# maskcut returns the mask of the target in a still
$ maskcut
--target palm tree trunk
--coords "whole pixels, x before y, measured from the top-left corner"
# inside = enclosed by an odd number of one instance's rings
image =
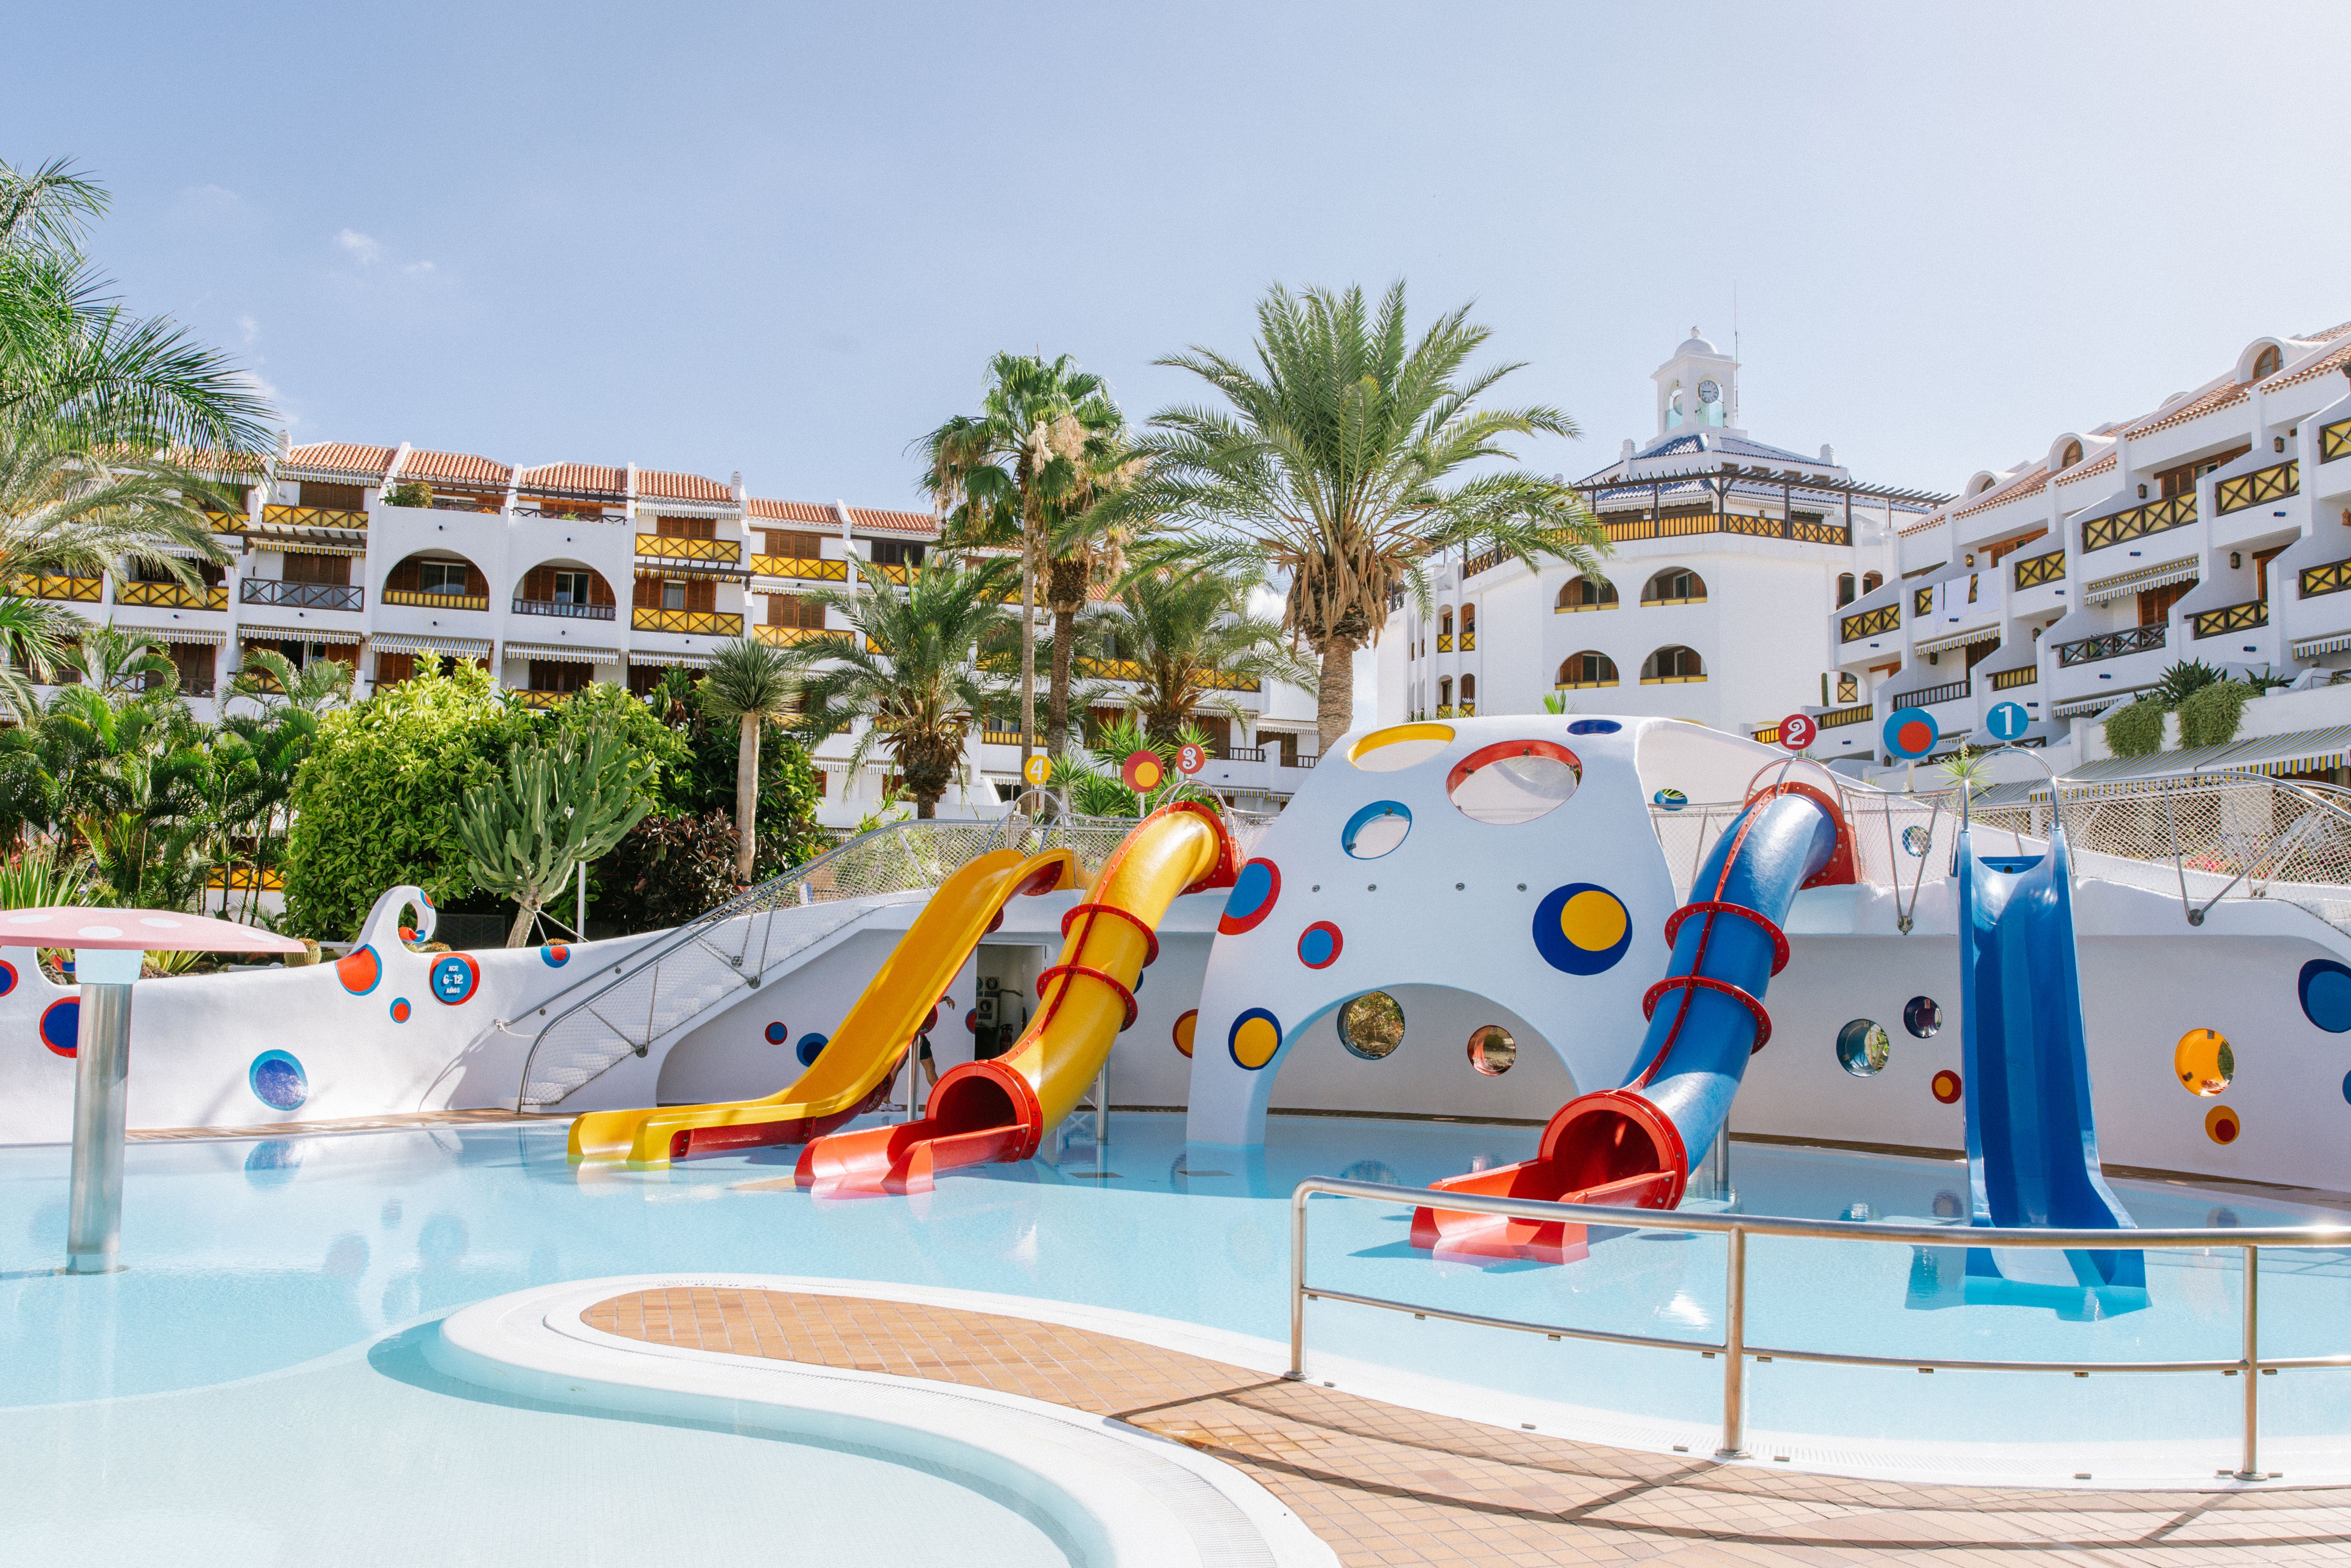
[[[737,882],[747,884],[751,881],[756,852],[756,840],[761,717],[756,714],[746,714],[740,720],[737,779],[736,824],[737,832]]]
[[[1019,767],[1022,779],[1026,779],[1034,732],[1035,617],[1036,555],[1032,541],[1024,538],[1022,554],[1022,591],[1020,622],[1021,645]]]
[[[1355,639],[1343,635],[1331,637],[1320,648],[1321,670],[1318,686],[1318,729],[1321,749],[1326,750],[1351,727],[1354,697],[1353,670]]]
[[[1050,756],[1059,757],[1065,751],[1070,720],[1069,707],[1074,613],[1055,610],[1053,622],[1053,645],[1050,669],[1048,712],[1047,749]]]
[[[517,916],[510,931],[506,945],[509,949],[526,946],[537,912],[537,904],[522,901],[518,905]]]

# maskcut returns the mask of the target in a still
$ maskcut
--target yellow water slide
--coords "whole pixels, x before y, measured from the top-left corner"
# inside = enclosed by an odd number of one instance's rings
[[[659,1166],[690,1153],[806,1141],[821,1135],[882,1102],[898,1064],[961,968],[1012,897],[1079,887],[1082,871],[1071,852],[1058,848],[1029,857],[1008,848],[984,854],[953,873],[931,897],[812,1063],[789,1087],[768,1098],[737,1103],[587,1113],[572,1122],[569,1149],[573,1161],[624,1159],[632,1166]]]
[[[1105,862],[1087,897],[1065,916],[1061,960],[1038,977],[1040,1008],[1014,1048],[1003,1057],[958,1065],[940,1078],[920,1122],[820,1137],[804,1147],[796,1173],[799,1186],[838,1194],[925,1191],[936,1171],[979,1163],[1026,1159],[1035,1153],[1045,1133],[1067,1116],[1095,1081],[1119,1033],[1135,1019],[1134,985],[1157,953],[1156,927],[1178,894],[1231,883],[1237,868],[1233,843],[1219,817],[1207,806],[1180,802],[1159,810],[1137,826]]]

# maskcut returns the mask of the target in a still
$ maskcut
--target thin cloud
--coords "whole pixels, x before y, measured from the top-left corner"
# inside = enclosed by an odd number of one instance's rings
[[[381,259],[384,251],[381,242],[363,233],[346,226],[335,235],[335,243],[362,267],[372,266]]]

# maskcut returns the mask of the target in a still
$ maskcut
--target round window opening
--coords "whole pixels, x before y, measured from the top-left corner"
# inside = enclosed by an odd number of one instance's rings
[[[1942,1024],[1942,1009],[1933,998],[1917,995],[1906,1003],[1903,1018],[1906,1029],[1914,1038],[1929,1039],[1938,1032]]]
[[[1443,724],[1419,723],[1394,727],[1375,732],[1356,742],[1348,754],[1348,760],[1358,769],[1368,772],[1386,772],[1403,769],[1432,758],[1451,743],[1455,734],[1451,727]]]
[[[1877,1075],[1886,1066],[1890,1058],[1892,1043],[1890,1036],[1883,1027],[1872,1020],[1862,1019],[1851,1021],[1839,1031],[1836,1042],[1837,1059],[1846,1071],[1857,1077],[1869,1078]]]
[[[1479,1073],[1496,1078],[1506,1072],[1514,1065],[1517,1052],[1513,1035],[1499,1026],[1485,1026],[1473,1032],[1468,1042],[1467,1053],[1469,1063]]]
[[[1566,802],[1580,783],[1581,764],[1572,752],[1552,742],[1517,739],[1482,747],[1456,764],[1447,778],[1447,795],[1458,809],[1473,821],[1494,825],[1518,825],[1541,818]]]
[[[2232,1047],[2226,1038],[2211,1029],[2197,1029],[2185,1033],[2175,1049],[2174,1070],[2184,1090],[2199,1097],[2217,1097],[2231,1086],[2235,1066]]]
[[[1412,828],[1411,811],[1400,802],[1382,800],[1363,807],[1350,818],[1342,834],[1343,847],[1350,856],[1361,860],[1374,860],[1388,854],[1402,844]]]
[[[1352,1054],[1368,1060],[1382,1060],[1395,1051],[1404,1040],[1405,1024],[1404,1011],[1393,997],[1379,990],[1353,998],[1341,1009],[1337,1027],[1342,1042]]]

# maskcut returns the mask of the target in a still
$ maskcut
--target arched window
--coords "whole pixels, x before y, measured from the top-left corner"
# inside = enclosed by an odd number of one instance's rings
[[[1465,637],[1474,632],[1476,615],[1474,604],[1464,604],[1461,610],[1460,629]]]
[[[1449,715],[1452,705],[1452,693],[1453,682],[1450,676],[1439,677],[1437,685],[1438,692],[1438,702],[1440,713]]]
[[[1453,630],[1453,612],[1449,606],[1440,609],[1438,628],[1440,635],[1450,635]]]
[[[1475,716],[1476,679],[1474,674],[1465,673],[1460,679],[1461,711],[1466,716]]]
[[[2084,456],[2084,448],[2079,440],[2073,440],[2068,443],[2061,456],[2060,470],[2069,468],[2080,463]]]
[[[2282,368],[2282,352],[2276,345],[2270,345],[2263,348],[2255,360],[2252,370],[2252,377],[2257,380],[2275,374]]]
[[[1706,678],[1702,662],[1696,651],[1684,646],[1671,645],[1656,650],[1645,663],[1641,675],[1642,684],[1679,684],[1702,682]]]
[[[1708,590],[1701,577],[1688,569],[1669,569],[1654,576],[1644,590],[1642,597],[1644,604],[1675,604],[1705,602]]]
[[[1861,588],[1865,595],[1877,590],[1883,583],[1883,576],[1881,572],[1872,571],[1864,574]]]
[[[1840,573],[1838,580],[1838,598],[1837,602],[1839,609],[1851,603],[1855,596],[1855,578],[1853,573]]]
[[[1561,589],[1557,601],[1557,609],[1562,612],[1616,607],[1620,601],[1614,583],[1604,580],[1596,582],[1580,576],[1572,579]]]
[[[1615,686],[1620,682],[1617,668],[1606,654],[1588,649],[1572,655],[1559,667],[1557,685],[1560,689]]]

